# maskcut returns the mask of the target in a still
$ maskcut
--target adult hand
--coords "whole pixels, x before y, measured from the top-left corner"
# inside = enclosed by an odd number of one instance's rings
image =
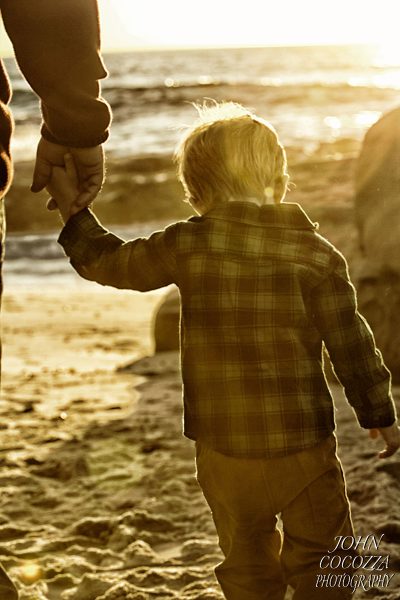
[[[62,145],[55,144],[42,137],[38,144],[36,160],[31,191],[37,193],[46,187],[50,180],[52,167],[57,166],[64,167],[64,156],[68,153],[72,155],[78,173],[79,185],[79,194],[76,200],[77,207],[83,208],[91,203],[95,198],[102,186],[104,178],[104,154],[102,145],[85,148],[68,148]],[[53,199],[50,199],[47,206],[49,210],[53,210],[57,208],[56,204]]]
[[[379,458],[386,458],[391,456],[399,449],[400,445],[400,429],[396,423],[388,427],[385,427],[374,429],[369,430],[369,434],[372,439],[376,439],[380,435],[382,436],[386,444],[385,449],[378,453]]]
[[[52,169],[52,173],[49,184],[46,187],[47,191],[51,194],[61,214],[64,224],[74,214],[81,210],[76,204],[76,199],[78,195],[78,187],[79,183],[77,173],[72,155],[68,154],[64,156],[65,162],[65,168],[54,166]]]
[[[75,204],[80,208],[83,208],[91,204],[101,189],[104,181],[104,173],[105,169],[104,160],[104,153],[102,145],[85,148],[69,148],[69,152],[72,156],[77,170],[79,185],[79,194]]]
[[[39,142],[37,149],[36,160],[33,176],[33,181],[31,187],[31,191],[34,193],[40,192],[49,183],[51,176],[51,171],[53,166],[64,167],[64,156],[68,151],[68,147],[50,142],[42,137]]]

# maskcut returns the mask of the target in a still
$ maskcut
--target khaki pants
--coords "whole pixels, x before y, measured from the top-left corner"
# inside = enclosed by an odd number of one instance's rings
[[[337,600],[351,597],[350,588],[315,588],[320,559],[336,546],[335,536],[354,536],[341,465],[336,455],[336,438],[332,435],[317,446],[285,457],[273,459],[242,459],[224,455],[199,442],[196,443],[197,478],[212,512],[225,560],[216,567],[215,573],[227,600],[283,600],[288,583],[295,589],[293,600]],[[283,540],[277,525],[277,514],[281,515],[283,526]],[[346,556],[353,551],[345,551]]]

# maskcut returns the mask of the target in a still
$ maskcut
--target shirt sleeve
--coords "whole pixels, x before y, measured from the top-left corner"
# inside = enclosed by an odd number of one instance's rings
[[[346,397],[353,408],[361,426],[365,428],[387,427],[393,424],[396,418],[396,411],[391,391],[391,376],[383,361],[381,353],[377,348],[370,326],[357,309],[356,291],[350,280],[346,262],[342,255],[338,253],[333,256],[333,267],[328,276],[312,291],[312,303],[314,320],[321,334],[333,365],[334,370],[345,391]]]
[[[13,45],[18,64],[27,81],[41,100],[43,120],[42,135],[50,141],[70,147],[86,147],[95,146],[107,140],[111,114],[108,104],[101,98],[99,80],[106,77],[107,73],[100,56],[100,36],[97,0],[1,0],[0,5],[4,24]]]
[[[140,291],[147,291],[159,288],[176,282],[176,259],[174,249],[175,243],[176,227],[172,225],[164,230],[153,233],[149,238],[139,238],[129,241],[125,241],[104,228],[89,209],[85,209],[69,219],[58,239],[75,270],[83,277],[101,284],[123,289],[132,289]]]

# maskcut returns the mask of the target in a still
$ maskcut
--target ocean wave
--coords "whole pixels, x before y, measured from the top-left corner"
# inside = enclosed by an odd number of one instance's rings
[[[262,93],[266,91],[288,95],[293,100],[302,98],[304,94],[315,94],[316,99],[318,93],[323,92],[326,97],[332,94],[336,97],[338,93],[345,95],[352,93],[374,95],[381,96],[382,92],[396,91],[400,89],[400,78],[383,79],[373,85],[369,84],[362,76],[352,76],[346,81],[331,81],[316,77],[314,81],[303,80],[299,77],[288,80],[278,77],[265,76],[257,80],[232,78],[209,80],[180,81],[176,79],[145,86],[127,82],[122,86],[113,80],[103,85],[103,95],[111,104],[114,109],[126,106],[135,97],[136,102],[155,103],[164,103],[168,104],[179,101],[184,97],[194,98],[199,94],[205,97],[211,97],[213,92],[232,90],[236,93],[241,92]],[[14,90],[12,106],[19,114],[34,117],[31,113],[26,112],[34,105],[38,105],[38,98],[30,89],[22,89]]]
[[[9,235],[6,244],[6,256],[9,261],[25,259],[36,260],[52,260],[61,258],[64,254],[60,246],[57,244],[55,235],[42,234],[40,235]]]
[[[137,94],[150,94],[158,93],[164,100],[166,92],[171,94],[176,91],[184,90],[190,92],[194,90],[203,90],[221,88],[231,88],[250,89],[254,90],[266,88],[278,88],[285,89],[300,88],[303,90],[323,89],[328,91],[345,90],[352,90],[355,88],[366,91],[370,93],[383,88],[375,83],[373,86],[367,79],[360,76],[352,76],[346,81],[330,81],[321,77],[311,81],[305,79],[297,78],[286,79],[278,77],[265,76],[258,79],[258,80],[230,78],[206,81],[199,80],[189,81],[181,81],[177,79],[173,79],[157,84],[147,86],[131,84],[126,84],[122,87],[114,82],[103,85],[103,92],[105,96],[112,94],[119,94],[122,92]],[[400,79],[387,82],[387,89],[391,89],[396,90],[400,88]]]
[[[57,231],[52,233],[24,234],[8,234],[6,241],[6,262],[11,263],[13,272],[27,272],[37,263],[39,269],[50,269],[54,267],[46,266],[43,264],[50,261],[55,265],[56,271],[60,269],[61,262],[66,261],[65,255],[63,250],[57,242],[58,235]],[[166,222],[160,221],[148,220],[150,221],[134,223],[126,226],[117,225],[112,228],[115,234],[126,240],[141,237],[145,237],[149,235],[154,231],[161,229],[166,225]]]
[[[189,80],[169,77],[162,81],[154,82],[135,82],[134,77],[119,81],[115,78],[106,79],[102,84],[103,96],[124,93],[141,95],[146,94],[158,94],[164,98],[166,93],[172,94],[176,91],[185,90],[189,92],[199,89],[203,90],[228,87],[245,89],[274,88],[290,89],[294,87],[300,87],[305,90],[319,89],[330,90],[344,90],[357,88],[371,93],[382,88],[382,83],[387,83],[387,89],[399,90],[400,86],[400,69],[396,67],[388,74],[388,69],[384,69],[387,77],[378,80],[372,76],[360,74],[351,74],[347,77],[327,78],[325,74],[303,74],[287,76],[281,75],[265,75],[258,77],[235,77],[215,78],[203,76]],[[26,86],[16,86],[14,83],[12,103],[15,107],[33,102],[38,103],[38,97]],[[395,76],[391,76],[394,72]]]
[[[114,116],[107,151],[119,156],[140,156],[146,154],[172,154],[183,126],[192,121],[195,114],[191,104],[208,98],[237,101],[270,120],[281,134],[286,145],[326,142],[339,136],[360,139],[373,118],[397,105],[400,86],[400,67],[391,65],[389,69],[378,63],[374,53],[359,47],[325,47],[321,48],[271,48],[199,50],[152,52],[133,52],[105,57],[110,76],[102,82],[103,95],[112,107]],[[17,126],[13,143],[14,157],[32,160],[40,123],[40,114],[37,97],[32,93],[17,71],[9,63],[14,93],[12,108]]]

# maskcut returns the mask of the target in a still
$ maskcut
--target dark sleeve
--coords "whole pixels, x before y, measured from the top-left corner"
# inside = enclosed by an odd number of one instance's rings
[[[343,386],[348,400],[352,406],[362,427],[371,428],[391,426],[396,418],[396,413],[391,391],[391,376],[383,361],[380,351],[376,347],[373,334],[367,322],[357,309],[357,302],[355,289],[350,280],[345,259],[338,253],[333,256],[331,273],[312,291],[312,309],[315,322],[321,334],[333,365],[336,375]]]
[[[86,147],[98,145],[107,139],[110,120],[110,108],[100,96],[99,80],[107,75],[100,56],[100,39],[97,0],[1,0],[0,6],[5,27],[12,42],[19,67],[32,88],[41,100],[43,122],[42,135],[50,141],[70,147]]]
[[[121,289],[131,289],[141,291],[147,291],[159,288],[176,282],[176,272],[175,241],[176,229],[173,225],[162,231],[155,232],[148,238],[140,238],[129,241],[125,241],[104,228],[89,209],[85,209],[69,219],[58,239],[75,270],[84,278]]]
[[[8,78],[2,62],[0,60],[0,199],[7,192],[12,180],[12,164],[10,152],[10,141],[13,128],[13,122],[11,113],[8,106],[11,95],[11,91]]]

